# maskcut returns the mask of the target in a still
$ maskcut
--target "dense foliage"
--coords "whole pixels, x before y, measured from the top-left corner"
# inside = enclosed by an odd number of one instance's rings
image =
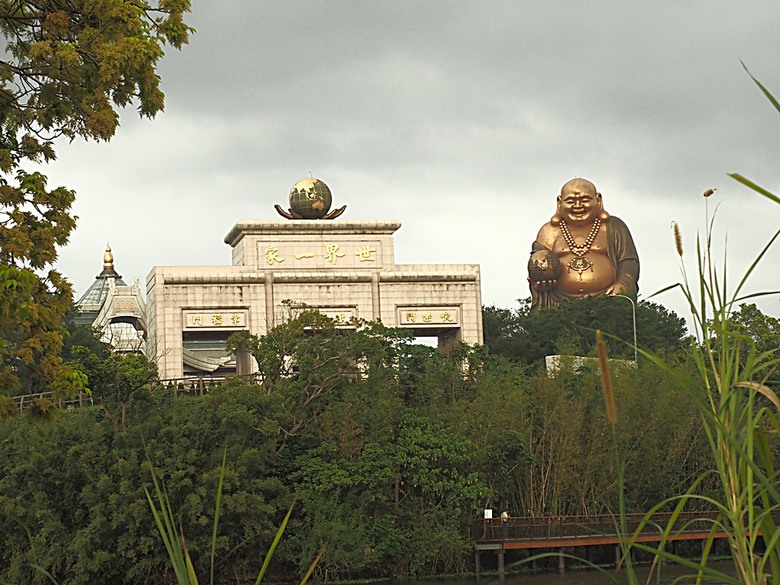
[[[614,297],[586,298],[542,311],[531,311],[530,298],[521,300],[518,308],[511,309],[488,306],[483,310],[484,335],[485,343],[492,353],[529,364],[543,365],[545,356],[559,354],[592,355],[594,348],[594,331],[598,329],[617,339],[631,341],[636,333],[637,344],[640,348],[669,355],[679,352],[689,346],[684,319],[657,303],[642,301],[635,305],[635,322],[632,302],[629,297]],[[633,349],[625,343],[611,343],[610,356],[634,358]]]
[[[49,188],[44,174],[30,170],[30,165],[54,160],[57,138],[110,140],[118,125],[120,108],[135,104],[141,116],[152,117],[164,107],[156,68],[165,44],[178,48],[185,42],[190,31],[181,18],[189,9],[189,0],[127,1],[0,0],[0,35],[5,41],[0,62],[0,394],[9,394],[21,388],[28,391],[51,389],[64,394],[83,386],[84,380],[62,361],[62,320],[73,298],[70,284],[54,267],[58,247],[66,244],[77,220],[71,210],[76,194],[66,187]]]
[[[415,344],[402,332],[370,324],[356,330],[338,328],[318,315],[304,313],[264,337],[238,336],[233,343],[256,357],[265,385],[249,384],[237,379],[203,397],[174,397],[164,388],[136,390],[126,397],[126,425],[116,425],[100,407],[66,410],[53,423],[19,415],[0,422],[0,581],[24,584],[42,581],[32,565],[43,567],[63,583],[163,583],[169,564],[142,489],[152,486],[144,445],[167,488],[197,567],[207,567],[217,479],[225,445],[229,450],[216,559],[220,583],[256,575],[267,546],[295,493],[300,501],[271,567],[277,577],[303,573],[325,540],[330,547],[318,566],[319,576],[331,579],[448,573],[471,569],[475,524],[484,507],[508,508],[513,515],[601,513],[616,509],[617,480],[597,370],[589,366],[552,377],[488,353],[485,348],[460,346],[447,353]],[[627,454],[628,509],[637,511],[687,488],[691,478],[710,465],[694,402],[679,392],[669,376],[641,364],[615,368],[614,379],[620,417],[619,448]]]

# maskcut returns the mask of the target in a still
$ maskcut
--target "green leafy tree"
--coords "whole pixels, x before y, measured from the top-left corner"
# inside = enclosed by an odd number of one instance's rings
[[[391,421],[391,428],[385,437],[365,442],[358,453],[341,453],[336,443],[320,443],[297,457],[290,477],[294,480],[306,514],[306,529],[295,540],[303,558],[309,558],[320,540],[329,541],[328,554],[320,564],[331,576],[354,578],[463,571],[472,544],[467,531],[488,491],[473,470],[470,440],[443,425],[406,408],[401,411],[383,412]],[[367,394],[365,400],[374,405],[372,396]],[[350,420],[342,420],[341,425],[350,426]]]
[[[448,405],[471,396],[474,392],[475,382],[483,372],[487,353],[484,347],[458,343],[449,348],[445,353],[433,347],[411,344],[404,347],[398,363],[398,380],[403,392],[404,399],[407,405],[419,408],[426,413],[433,414],[445,411]]]
[[[406,537],[409,543],[398,563],[405,574],[422,575],[449,572],[463,572],[466,566],[463,560],[471,548],[471,539],[466,530],[487,494],[487,490],[472,467],[471,441],[440,423],[411,411],[405,411],[400,414],[395,438],[391,450],[399,492],[396,497],[400,516],[407,530]],[[422,517],[429,526],[423,530],[418,524]]]
[[[263,392],[283,403],[286,407],[287,419],[279,421],[279,433],[282,438],[296,435],[307,424],[321,413],[331,393],[362,380],[372,380],[393,375],[395,371],[386,367],[398,360],[397,349],[406,337],[402,332],[385,328],[379,324],[354,321],[351,328],[341,328],[331,319],[315,311],[305,311],[298,316],[274,328],[263,336],[252,335],[247,332],[239,332],[228,339],[228,349],[234,353],[245,351],[251,354],[257,362]]]
[[[102,407],[106,415],[116,428],[126,428],[128,407],[138,392],[149,388],[151,384],[158,380],[157,366],[141,354],[128,354],[112,353],[105,347],[99,354],[83,346],[76,346],[71,349],[72,361],[69,365],[76,366],[77,370],[85,374],[92,396]]]
[[[135,583],[171,583],[169,560],[149,510],[143,487],[152,488],[145,446],[165,484],[196,566],[209,564],[215,498],[224,446],[228,446],[228,467],[225,473],[219,536],[217,544],[217,583],[254,582],[268,546],[293,497],[269,461],[275,457],[267,444],[273,444],[273,435],[226,427],[223,416],[260,400],[257,392],[244,392],[240,404],[232,404],[238,397],[232,393],[171,401],[168,393],[153,394],[144,405],[144,417],[130,417],[127,428],[117,430],[98,408],[63,409],[54,424],[42,424],[24,415],[0,422],[0,583],[18,585],[49,583],[33,566],[41,567],[62,584],[116,585]],[[287,570],[281,550],[272,567]]]
[[[730,313],[730,321],[737,326],[739,331],[747,335],[754,342],[757,353],[772,352],[780,352],[780,319],[763,313],[755,304],[741,304],[738,311]]]
[[[156,69],[166,43],[179,49],[186,41],[191,30],[182,20],[189,7],[189,0],[128,1],[105,2],[45,0],[0,0],[0,33],[6,41],[0,68],[0,314],[0,391],[14,392],[24,385],[33,391],[52,385],[56,391],[68,393],[84,381],[61,362],[62,333],[61,322],[72,300],[71,286],[53,267],[58,247],[66,244],[77,220],[70,211],[76,194],[65,187],[49,188],[44,174],[29,170],[30,163],[44,163],[55,159],[55,142],[57,138],[108,140],[115,134],[119,119],[118,109],[135,103],[141,116],[152,117],[165,105]]]
[[[7,265],[8,257],[3,239],[3,226],[0,218],[0,392],[7,394],[19,393],[22,388],[28,393],[58,388],[66,394],[80,385],[73,385],[74,371],[63,365],[60,355],[62,336],[60,321],[71,298],[70,284],[54,271],[50,271],[48,277],[42,279],[31,269]],[[3,189],[0,185],[0,198]]]
[[[520,322],[523,315],[527,314],[526,301],[518,301],[522,304],[520,309],[512,309],[493,306],[484,306],[482,310],[483,318],[483,331],[484,343],[492,353],[512,359],[513,355],[516,362],[519,358],[518,354],[519,348],[518,339],[522,332],[522,328]]]
[[[740,357],[740,363],[744,364],[756,356],[765,356],[761,359],[780,358],[780,320],[764,313],[755,304],[740,304],[738,310],[732,310],[726,318],[731,334],[735,337],[743,336],[742,342],[749,351],[744,351]],[[762,382],[775,389],[780,381],[776,367],[768,369]],[[711,343],[715,347],[720,348],[722,341],[713,331]],[[714,328],[715,322],[711,321],[710,325]]]
[[[586,298],[562,304],[557,307],[540,311],[530,311],[530,299],[520,300],[520,308],[513,310],[486,306],[483,311],[485,343],[492,353],[529,364],[542,364],[545,356],[573,352],[577,355],[588,355],[594,349],[593,332],[597,329],[626,342],[632,342],[634,337],[634,318],[630,301],[612,297]],[[687,346],[685,320],[657,303],[644,301],[636,304],[636,331],[638,347],[668,354],[678,353]],[[627,344],[614,343],[609,352],[612,357],[634,358],[633,349]]]

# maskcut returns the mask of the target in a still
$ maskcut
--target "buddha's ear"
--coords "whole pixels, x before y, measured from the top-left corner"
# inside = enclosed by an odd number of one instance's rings
[[[603,203],[602,195],[600,193],[596,193],[599,207],[600,211],[598,216],[601,221],[607,221],[610,217],[608,213],[604,210]]]
[[[556,213],[552,217],[550,221],[551,225],[556,227],[560,225],[561,220],[560,211],[561,201],[561,197],[558,195],[557,200]]]

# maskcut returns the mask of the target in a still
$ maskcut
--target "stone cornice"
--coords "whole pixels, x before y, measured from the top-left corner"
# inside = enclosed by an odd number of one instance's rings
[[[248,235],[277,235],[294,236],[311,235],[316,236],[329,235],[391,235],[401,227],[401,222],[396,220],[335,221],[319,220],[292,220],[282,221],[260,220],[243,220],[237,222],[224,238],[224,242],[233,247],[244,237]]]
[[[479,280],[479,268],[475,265],[472,270],[465,270],[457,272],[417,271],[386,271],[374,273],[364,272],[273,272],[272,283],[331,283],[370,282],[373,274],[377,275],[380,282],[396,283],[407,282],[429,283],[444,282],[473,282]],[[189,274],[178,272],[158,275],[163,283],[167,285],[236,285],[262,283],[271,277],[271,273],[257,273],[249,274],[245,272],[234,274]]]

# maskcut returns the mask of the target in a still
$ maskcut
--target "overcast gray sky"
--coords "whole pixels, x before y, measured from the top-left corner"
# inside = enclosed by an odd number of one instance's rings
[[[591,179],[603,194],[606,209],[626,221],[633,233],[641,259],[640,294],[645,297],[681,278],[670,226],[674,219],[681,225],[688,260],[694,261],[696,233],[704,227],[704,189],[716,187],[709,211],[718,205],[717,242],[728,233],[729,265],[734,280],[780,224],[780,209],[727,177],[727,172],[741,172],[777,193],[780,189],[780,117],[743,70],[740,60],[780,98],[780,3],[768,0],[548,1],[322,1],[194,0],[190,21],[197,31],[182,52],[170,51],[160,66],[167,111],[150,122],[125,111],[117,137],[109,144],[61,144],[58,161],[46,168],[52,186],[64,184],[77,191],[78,226],[57,265],[75,284],[77,298],[101,270],[104,245],[110,241],[118,270],[128,283],[159,265],[228,265],[231,251],[222,239],[238,219],[280,219],[272,205],[286,205],[290,187],[310,172],[331,186],[335,206],[348,205],[342,219],[399,219],[403,225],[395,235],[397,263],[480,263],[484,303],[510,308],[528,294],[525,264],[538,228],[552,215],[560,186],[575,175]],[[769,255],[749,289],[779,288],[780,246]],[[654,299],[687,317],[680,294],[668,293]],[[764,310],[780,316],[777,298],[760,304]]]

